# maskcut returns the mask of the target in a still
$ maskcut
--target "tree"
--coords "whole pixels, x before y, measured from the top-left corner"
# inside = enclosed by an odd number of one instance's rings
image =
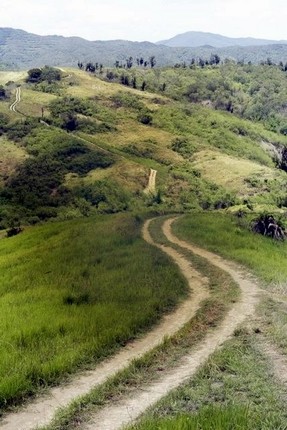
[[[39,68],[32,68],[34,69],[30,69],[28,72],[27,82],[33,83],[37,83],[41,81],[42,79],[42,70]]]
[[[140,122],[145,125],[149,125],[152,124],[152,119],[153,119],[149,111],[148,110],[144,110],[139,114],[138,118],[139,122]]]
[[[266,63],[268,66],[272,66],[273,64],[272,60],[268,57],[266,61]]]
[[[46,66],[42,69],[38,68],[34,68],[29,70],[28,72],[28,76],[26,80],[27,82],[32,83],[39,83],[44,81],[48,81],[49,85],[50,84],[55,81],[60,81],[62,76],[61,71],[58,69],[52,67]]]
[[[61,127],[62,128],[70,132],[76,130],[78,126],[78,123],[77,116],[71,113],[67,113],[62,116],[62,120],[63,120]]]
[[[126,59],[126,68],[128,69],[132,68],[133,64],[133,57],[128,57],[130,58]]]
[[[95,65],[93,63],[89,62],[86,64],[85,70],[92,73],[95,73],[96,69]]]
[[[199,58],[198,63],[198,64],[202,69],[205,65],[205,61],[201,58]]]
[[[209,60],[210,65],[217,65],[219,64],[221,60],[219,56],[216,54],[211,54],[210,61]]]
[[[136,76],[134,76],[132,80],[132,87],[135,89],[137,89],[137,85]]]
[[[149,60],[151,68],[154,68],[156,64],[156,61],[155,56],[151,56]]]
[[[115,76],[115,74],[111,71],[107,71],[106,76],[106,78],[110,81],[114,80]]]
[[[3,86],[1,84],[0,87],[0,99],[5,99],[6,97],[6,92]]]
[[[146,81],[143,81],[142,85],[141,86],[141,90],[144,91],[145,91],[147,83],[146,85]]]
[[[60,81],[61,79],[61,71],[58,69],[52,67],[46,66],[42,69],[41,80],[42,81],[48,81],[49,85],[50,84],[55,81]]]

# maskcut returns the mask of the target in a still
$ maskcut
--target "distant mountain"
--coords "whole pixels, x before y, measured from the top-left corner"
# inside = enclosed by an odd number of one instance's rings
[[[117,60],[124,60],[129,56],[150,56],[155,55],[161,51],[166,52],[168,62],[169,60],[169,48],[165,47],[163,49],[154,44],[147,42],[132,42],[120,40],[108,41],[89,41],[79,37],[47,36],[41,36],[29,33],[22,30],[17,30],[9,28],[0,28],[0,63],[10,67],[16,68],[39,67],[48,64],[52,66],[60,65],[67,66],[75,66],[79,60],[84,61],[98,61],[111,66]]]
[[[258,39],[249,37],[243,38],[232,38],[224,36],[217,34],[202,32],[191,31],[181,34],[177,35],[171,39],[160,41],[157,44],[163,45],[171,47],[195,47],[206,46],[206,45],[218,48],[222,48],[226,47],[237,46],[247,47],[250,46],[258,46],[278,44],[287,44],[286,40],[277,41],[264,39]]]
[[[204,46],[198,47],[172,47],[145,42],[134,42],[122,40],[104,41],[90,41],[77,37],[49,36],[41,36],[10,28],[0,28],[0,69],[20,70],[47,65],[54,66],[76,66],[78,61],[87,62],[98,62],[110,67],[114,65],[115,61],[124,61],[129,57],[137,58],[142,57],[146,59],[152,56],[156,57],[157,65],[162,66],[185,62],[188,66],[192,58],[197,58],[209,59],[211,54],[217,53],[222,59],[229,58],[242,61],[259,62],[268,58],[277,63],[280,61],[287,62],[287,44],[271,44],[264,46],[230,46],[218,48],[212,46],[213,42],[201,39]]]

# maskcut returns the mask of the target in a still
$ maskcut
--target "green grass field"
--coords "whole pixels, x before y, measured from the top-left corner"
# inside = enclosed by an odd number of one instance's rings
[[[245,226],[241,226],[242,221],[234,216],[220,213],[195,213],[179,218],[174,225],[174,230],[178,236],[185,240],[192,242],[217,253],[229,259],[237,261],[250,269],[266,283],[281,284],[287,288],[287,268],[286,264],[287,256],[287,243],[273,241],[272,239],[257,235],[248,230]]]
[[[258,333],[264,333],[269,339],[282,353],[286,355],[286,304],[274,302],[270,299],[266,299],[259,306],[257,319],[250,321],[234,333],[234,337],[224,345],[223,349],[213,354],[192,380],[172,392],[161,401],[145,413],[140,422],[127,428],[131,430],[235,430],[253,430],[286,429],[286,412],[284,406],[286,391],[274,377],[272,367],[260,349],[258,342],[264,341]],[[243,264],[259,276],[266,287],[280,286],[281,295],[286,294],[287,276],[286,264],[287,250],[286,243],[275,243],[271,239],[257,236],[240,226],[239,220],[233,216],[220,213],[195,213],[178,218],[174,225],[174,231],[181,238],[201,246]],[[164,243],[163,237],[157,234],[157,239]],[[159,219],[152,226],[159,224]]]
[[[52,224],[30,229],[15,238],[0,240],[0,324],[1,329],[0,384],[0,406],[4,407],[34,392],[40,387],[56,382],[69,373],[101,359],[155,323],[163,312],[170,310],[186,292],[186,284],[176,268],[159,251],[148,245],[140,237],[141,223],[132,216],[123,214],[115,216],[109,216]]]
[[[284,406],[284,389],[274,381],[266,360],[257,350],[255,335],[242,330],[237,332],[235,337],[226,343],[223,349],[214,353],[192,380],[171,393],[147,413],[139,424],[129,427],[130,430],[270,430],[285,430],[287,415]]]

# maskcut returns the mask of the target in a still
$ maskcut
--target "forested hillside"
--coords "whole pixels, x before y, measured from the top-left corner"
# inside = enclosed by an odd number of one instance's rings
[[[40,36],[23,31],[9,28],[0,28],[0,70],[18,70],[47,65],[56,66],[67,66],[74,67],[78,60],[98,62],[110,67],[114,65],[116,61],[124,61],[131,56],[135,58],[156,56],[158,66],[170,66],[183,61],[190,63],[193,58],[209,59],[211,54],[218,54],[222,59],[230,58],[240,61],[258,63],[269,58],[276,63],[280,61],[287,62],[287,45],[283,44],[255,46],[229,46],[221,48],[210,46],[197,46],[192,48],[172,47],[145,42],[133,42],[124,40],[102,41],[90,41],[77,37],[47,36]]]

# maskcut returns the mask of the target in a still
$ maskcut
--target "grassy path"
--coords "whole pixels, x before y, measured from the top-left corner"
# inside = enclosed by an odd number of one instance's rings
[[[189,250],[198,255],[206,259],[211,263],[229,273],[239,285],[241,290],[241,295],[240,299],[227,314],[223,321],[216,329],[209,333],[196,349],[185,356],[181,359],[176,367],[164,373],[160,380],[134,393],[132,397],[124,399],[116,404],[104,408],[92,418],[90,422],[85,426],[81,426],[81,429],[90,430],[97,428],[103,430],[107,429],[112,430],[119,429],[135,420],[149,407],[153,405],[164,396],[194,375],[199,368],[213,352],[217,350],[225,341],[231,337],[237,327],[247,318],[254,314],[256,305],[258,302],[258,294],[259,290],[254,281],[244,273],[235,265],[225,260],[210,252],[204,250],[178,239],[173,234],[171,230],[173,219],[168,219],[163,226],[163,233],[169,241],[185,250]],[[147,223],[145,228],[149,228]]]
[[[80,396],[87,394],[92,388],[103,383],[130,364],[132,360],[140,357],[150,350],[162,343],[165,337],[173,335],[192,318],[200,307],[200,303],[208,297],[208,293],[205,287],[205,282],[201,275],[196,271],[184,257],[179,255],[174,249],[155,244],[150,235],[148,229],[150,221],[146,221],[143,230],[143,236],[146,241],[164,250],[180,267],[183,273],[186,277],[192,290],[192,294],[171,314],[164,317],[161,323],[152,330],[145,336],[140,339],[129,344],[113,357],[103,362],[92,371],[86,373],[67,385],[53,388],[45,398],[41,398],[31,403],[24,409],[6,416],[0,427],[3,430],[29,430],[39,426],[47,425],[52,419],[58,408],[62,408],[69,405],[71,401]]]

